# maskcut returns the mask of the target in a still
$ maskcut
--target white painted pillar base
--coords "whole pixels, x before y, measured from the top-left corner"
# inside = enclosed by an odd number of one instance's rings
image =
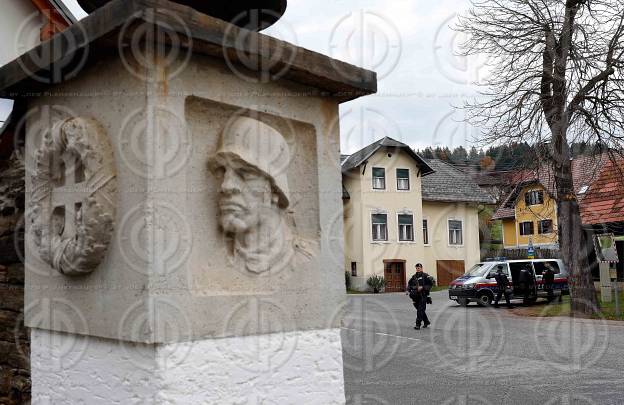
[[[123,342],[95,337],[60,333],[39,329],[31,329],[32,388],[33,404],[132,404],[136,403],[167,404],[343,404],[345,399],[340,329],[329,329],[214,339],[182,343],[152,345]]]

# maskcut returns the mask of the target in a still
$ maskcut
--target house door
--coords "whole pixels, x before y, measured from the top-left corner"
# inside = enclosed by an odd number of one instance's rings
[[[384,278],[386,282],[385,292],[404,292],[406,287],[405,274],[405,261],[393,260],[384,260]]]
[[[463,260],[437,260],[436,264],[437,270],[437,285],[442,286],[447,286],[455,279],[461,276],[465,273],[465,265]]]

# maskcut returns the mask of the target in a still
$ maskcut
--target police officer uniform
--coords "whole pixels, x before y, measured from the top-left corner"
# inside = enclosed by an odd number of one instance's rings
[[[497,289],[498,291],[494,302],[494,306],[498,307],[499,300],[501,299],[502,295],[504,295],[506,303],[509,308],[513,308],[513,307],[510,301],[510,293],[508,292],[509,280],[506,274],[503,273],[503,268],[499,265],[497,269],[497,272],[494,277],[497,283]]]
[[[431,276],[422,271],[422,265],[416,264],[417,271],[410,279],[408,283],[408,293],[413,302],[413,304],[417,311],[416,323],[414,329],[420,329],[422,323],[424,329],[431,325],[426,313],[426,307],[429,294],[433,284],[433,280]],[[423,287],[419,292],[418,287]]]
[[[548,300],[550,301],[554,299],[554,280],[555,274],[551,267],[547,265],[542,275],[543,283],[544,281],[544,289],[547,293]]]

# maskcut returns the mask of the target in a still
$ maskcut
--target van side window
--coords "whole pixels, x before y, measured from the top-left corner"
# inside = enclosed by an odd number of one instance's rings
[[[509,277],[510,277],[510,274],[509,267],[508,263],[500,263],[503,267],[503,273]],[[496,274],[498,266],[499,265],[496,265],[491,268],[490,273],[492,275]]]
[[[531,262],[529,261],[525,261],[527,262],[517,262],[509,263],[512,273],[518,272],[522,269],[528,267],[530,268],[531,266]]]
[[[555,274],[559,274],[560,273],[560,269],[558,263],[555,261],[548,261],[546,262],[534,262],[535,271],[536,275],[542,275],[546,267],[546,264],[548,264],[552,267]]]
[[[527,262],[517,262],[509,263],[511,275],[513,281],[515,285],[519,277],[519,274],[522,269],[527,267],[532,268],[531,266],[531,262],[529,261],[525,261]]]

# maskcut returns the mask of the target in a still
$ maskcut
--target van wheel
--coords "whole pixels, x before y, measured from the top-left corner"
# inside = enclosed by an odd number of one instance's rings
[[[466,307],[469,303],[468,299],[464,298],[460,298],[455,301],[461,306]]]
[[[493,298],[492,300],[492,296],[486,293],[479,295],[477,303],[478,305],[486,307],[487,306],[491,305]]]

